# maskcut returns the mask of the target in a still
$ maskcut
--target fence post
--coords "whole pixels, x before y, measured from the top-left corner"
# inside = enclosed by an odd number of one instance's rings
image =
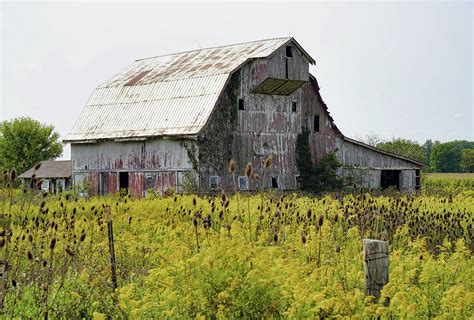
[[[388,242],[384,241],[369,239],[363,239],[364,270],[365,286],[365,292],[366,296],[375,296],[375,302],[378,302],[382,288],[388,283],[388,278],[389,274],[388,269],[389,263],[388,256]],[[388,300],[383,303],[388,303]]]
[[[108,226],[108,237],[109,245],[110,259],[111,265],[112,279],[112,283],[114,291],[117,289],[117,284],[116,265],[115,256],[114,245],[113,232],[113,228],[112,219],[110,211],[110,206],[107,206]]]

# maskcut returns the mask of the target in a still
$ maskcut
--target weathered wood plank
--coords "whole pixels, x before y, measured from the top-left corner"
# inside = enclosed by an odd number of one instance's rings
[[[364,269],[365,287],[365,294],[368,296],[374,296],[376,302],[379,300],[381,291],[383,289],[384,285],[388,283],[389,275],[388,269],[389,265],[388,242],[384,241],[369,239],[364,239],[363,242]]]

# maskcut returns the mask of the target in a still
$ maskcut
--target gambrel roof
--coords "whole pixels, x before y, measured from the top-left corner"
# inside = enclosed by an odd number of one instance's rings
[[[94,90],[73,128],[63,141],[75,143],[108,139],[123,140],[160,136],[196,136],[205,125],[213,109],[231,74],[249,60],[269,57],[281,47],[290,43],[298,48],[308,62],[312,64],[316,63],[292,37],[285,37],[190,51],[138,60]]]

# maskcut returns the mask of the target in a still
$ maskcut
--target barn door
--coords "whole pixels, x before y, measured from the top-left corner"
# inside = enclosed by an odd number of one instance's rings
[[[102,196],[107,194],[108,192],[108,172],[100,172],[99,177],[99,194],[102,195]]]

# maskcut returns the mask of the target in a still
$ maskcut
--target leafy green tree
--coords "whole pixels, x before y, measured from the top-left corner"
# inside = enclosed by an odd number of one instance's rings
[[[408,139],[395,138],[390,141],[378,143],[376,146],[380,149],[387,151],[407,157],[420,162],[426,162],[426,155],[423,147],[416,142]]]
[[[474,148],[474,142],[467,141],[463,140],[454,141],[443,143],[433,146],[431,153],[430,160],[430,165],[432,170],[436,172],[461,172],[461,151],[464,149],[470,149]]]
[[[474,173],[474,148],[469,148],[461,150],[460,159],[460,168],[462,172]]]
[[[59,134],[55,131],[53,126],[43,124],[36,120],[26,117],[22,117],[7,121],[0,122],[0,167],[2,170],[15,168],[19,174],[27,170],[40,161],[48,160],[52,160],[60,156],[63,151],[63,146],[59,139]]]
[[[298,135],[296,143],[296,158],[297,164],[300,174],[300,189],[303,190],[318,193],[326,191],[333,191],[343,187],[343,180],[337,174],[337,169],[343,165],[336,158],[335,151],[324,156],[315,164],[313,164],[309,143],[309,137],[310,131],[304,127],[302,133]]]
[[[428,164],[430,163],[430,159],[431,153],[433,146],[440,144],[441,142],[436,140],[436,141],[433,142],[431,139],[427,139],[423,145],[422,146],[423,149],[425,153],[425,163]],[[426,168],[426,170],[429,170],[429,168]]]
[[[330,191],[334,191],[339,189],[343,187],[343,179],[337,175],[337,171],[342,165],[337,159],[335,152],[332,152],[322,157],[313,168],[316,182],[316,188],[313,190],[317,192]]]

